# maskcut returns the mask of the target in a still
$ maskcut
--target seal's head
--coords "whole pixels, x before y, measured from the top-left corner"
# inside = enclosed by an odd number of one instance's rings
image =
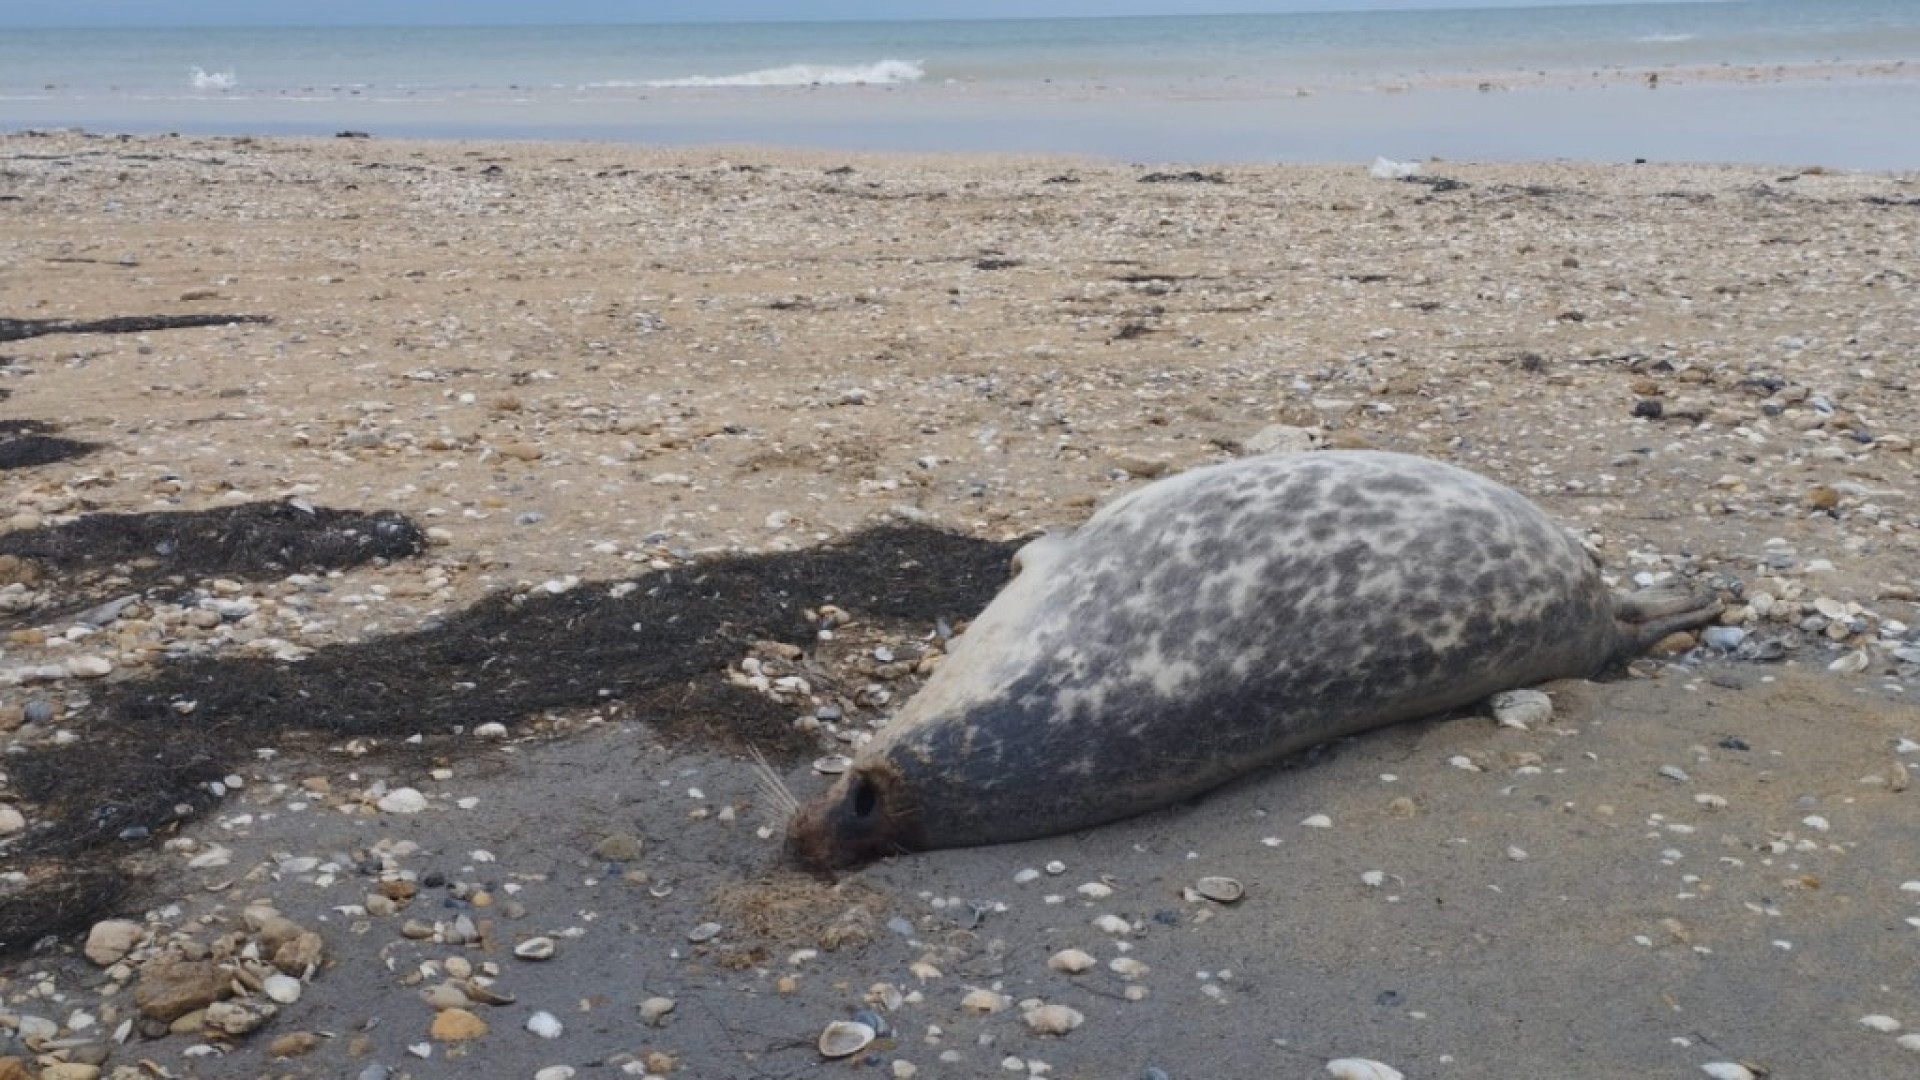
[[[800,807],[790,818],[787,833],[787,850],[795,861],[813,872],[828,874],[862,865],[880,858],[924,848],[924,828],[917,803],[911,797],[897,770],[884,758],[862,761],[839,779],[828,791]]]

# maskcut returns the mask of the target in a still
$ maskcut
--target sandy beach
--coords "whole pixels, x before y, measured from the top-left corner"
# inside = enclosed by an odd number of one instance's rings
[[[702,581],[728,560],[797,558],[884,526],[941,529],[983,557],[1161,476],[1289,441],[1420,453],[1510,484],[1587,540],[1620,588],[1671,576],[1727,602],[1719,632],[1673,641],[1614,680],[1552,684],[1554,718],[1519,731],[1476,711],[1365,735],[1185,805],[1071,837],[894,859],[828,884],[791,871],[737,735],[656,724],[665,695],[583,694],[487,730],[422,707],[420,729],[340,738],[325,693],[233,706],[312,712],[273,740],[177,693],[168,714],[220,781],[190,813],[72,857],[110,866],[133,887],[70,934],[35,943],[0,925],[0,1077],[892,1076],[1317,1077],[1343,1057],[1382,1062],[1408,1077],[1902,1076],[1920,1062],[1920,656],[1919,430],[1920,186],[1913,176],[1807,167],[1425,163],[1407,180],[1351,164],[1128,166],[1067,157],[884,155],[727,147],[59,135],[0,136],[0,321],[224,314],[261,320],[139,333],[43,333],[0,343],[0,437],[79,440],[91,453],[0,471],[0,544],[101,514],[217,511],[263,502],[405,516],[425,540],[418,554],[338,569],[175,581],[91,622],[80,611],[128,592],[139,557],[84,581],[0,554],[0,736],[10,752],[0,787],[0,899],[29,910],[67,865],[34,845],[128,766],[144,746],[105,715],[180,663],[250,663],[248,678],[427,636],[492,598],[507,614]],[[777,766],[802,799],[826,785],[808,764],[883,722],[919,684],[918,658],[966,603],[884,618],[858,595],[767,595],[767,624],[715,630],[731,657],[674,689],[687,702],[737,692],[805,725]],[[842,1062],[814,1049],[823,1028],[865,1010],[882,1037]],[[58,801],[27,796],[17,778],[39,759],[67,762]],[[907,594],[955,585],[952,565],[894,560]],[[767,642],[781,625],[830,625],[823,604],[847,609],[833,641]],[[1187,891],[1207,874],[1240,879],[1246,898],[1221,906]],[[1084,1018],[1063,1036],[1034,1030],[1036,999]]]

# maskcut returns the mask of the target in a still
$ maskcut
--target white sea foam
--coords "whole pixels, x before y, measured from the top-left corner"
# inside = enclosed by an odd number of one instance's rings
[[[652,87],[768,87],[814,85],[896,84],[920,81],[925,73],[920,64],[908,61],[884,60],[869,64],[847,65],[796,64],[731,75],[689,77],[648,81],[641,85]]]
[[[1656,33],[1642,36],[1635,39],[1638,44],[1678,44],[1696,40],[1699,35],[1688,33]]]
[[[206,91],[220,91],[232,89],[237,85],[237,79],[233,70],[221,72],[209,72],[198,66],[192,66],[189,75],[190,83],[195,90]]]

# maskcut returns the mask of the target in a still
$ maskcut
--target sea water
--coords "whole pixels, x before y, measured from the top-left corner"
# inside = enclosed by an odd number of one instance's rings
[[[591,138],[673,143],[757,142],[855,149],[1059,151],[1137,160],[1298,160],[1401,157],[1745,160],[1874,168],[1920,168],[1920,46],[1920,1],[1906,0],[1731,0],[1727,1],[1141,18],[542,26],[0,30],[0,131],[47,125],[144,132],[323,134],[350,129],[391,136],[483,138]]]

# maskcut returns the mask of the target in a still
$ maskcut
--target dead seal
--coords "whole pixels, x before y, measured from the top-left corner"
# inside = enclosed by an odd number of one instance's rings
[[[1276,454],[1196,469],[1140,488],[1108,504],[1072,534],[1044,536],[1017,552],[1014,578],[969,627],[925,686],[859,753],[832,789],[792,813],[788,849],[805,866],[830,872],[901,852],[1007,842],[1075,831],[1184,800],[1317,743],[1474,703],[1497,692],[1561,678],[1592,676],[1634,657],[1664,635],[1711,620],[1719,604],[1667,588],[1614,597],[1585,547],[1519,493],[1462,469],[1410,455],[1361,451]]]

